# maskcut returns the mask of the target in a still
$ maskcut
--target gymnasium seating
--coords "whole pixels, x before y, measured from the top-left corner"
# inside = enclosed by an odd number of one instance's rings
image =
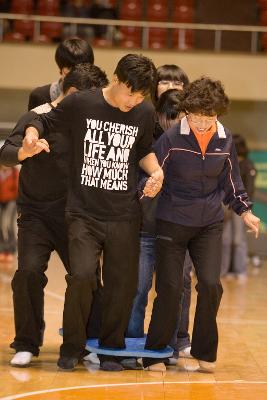
[[[118,15],[121,20],[145,21],[182,23],[205,22],[209,22],[216,17],[212,14],[208,20],[207,13],[200,12],[200,5],[203,8],[202,0],[109,0],[110,5],[118,8]],[[124,48],[139,48],[143,45],[151,49],[159,50],[160,49],[171,48],[184,51],[196,48],[202,48],[202,42],[201,31],[195,31],[187,29],[147,28],[147,35],[143,35],[143,28],[126,26],[117,28],[117,34],[114,41]],[[49,16],[59,16],[63,0],[10,0],[10,12],[15,13],[28,15],[33,14]],[[29,40],[33,40],[34,36],[34,22],[26,20],[18,20],[10,23],[9,32],[4,34],[4,40],[18,41]],[[62,39],[63,24],[52,22],[40,22],[40,36],[37,41],[44,42],[49,42]],[[255,17],[260,25],[267,26],[267,0],[257,0],[258,10],[258,16]],[[267,33],[263,33],[259,35],[259,46],[261,50],[267,51]],[[109,46],[113,44],[109,40],[96,38],[92,45],[101,46]],[[206,36],[213,36],[210,40],[210,48],[212,49],[214,45],[214,33],[208,32],[204,32]],[[208,40],[203,41],[209,47]],[[92,0],[85,0],[92,5]],[[228,33],[224,33],[223,38],[224,40]],[[228,17],[226,12],[224,18]],[[213,0],[209,0],[211,4]],[[217,9],[214,5],[213,9]]]
[[[34,25],[33,21],[25,20],[15,20],[12,24],[12,31],[6,33],[4,37],[5,40],[8,41],[20,42],[25,40],[29,40],[33,38],[34,29]],[[12,0],[10,9],[11,13],[20,14],[31,15],[34,11],[34,5],[33,0]]]
[[[259,14],[259,21],[260,25],[265,26],[267,26],[267,0],[258,0]],[[263,51],[267,51],[267,33],[262,33],[260,39],[260,46]]]
[[[40,41],[43,42],[48,42],[52,40],[61,40],[63,24],[58,22],[51,22],[45,21],[47,22],[41,22],[40,27],[40,36],[41,34]],[[41,15],[50,16],[60,16],[60,0],[39,0],[37,4],[37,14]]]
[[[119,13],[120,19],[125,20],[142,20],[143,14],[143,4],[142,0],[124,0],[121,4]],[[135,27],[126,26],[124,27],[120,27],[120,36],[121,34],[120,46],[126,48],[137,48],[141,47],[141,28]]]
[[[24,14],[25,14],[29,15],[33,13],[34,9],[34,4],[33,0],[12,0],[11,5],[11,13]]]
[[[146,19],[149,21],[155,21],[164,22],[168,21],[169,13],[169,2],[165,0],[148,0],[146,7]],[[152,49],[156,49],[156,50],[168,47],[168,29],[164,28],[149,28],[148,33],[148,47]]]
[[[190,23],[194,22],[194,9],[193,0],[177,0],[173,2],[173,6],[171,12],[172,18],[172,22]],[[188,50],[193,48],[193,31],[191,30],[178,29],[174,29],[172,33],[172,47],[181,50]]]

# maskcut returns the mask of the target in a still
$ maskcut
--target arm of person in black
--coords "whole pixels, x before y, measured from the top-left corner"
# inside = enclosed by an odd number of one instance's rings
[[[15,127],[4,143],[0,150],[0,163],[6,166],[13,166],[18,164],[22,162],[27,158],[37,154],[46,149],[48,145],[45,139],[42,139],[37,142],[35,148],[29,153],[25,153],[23,147],[24,131],[25,127],[37,114],[31,111],[22,116],[17,123]]]
[[[69,128],[71,124],[71,118],[73,114],[73,105],[76,93],[75,93],[68,96],[61,101],[56,108],[53,109],[48,113],[40,115],[35,115],[31,122],[27,124],[25,131],[25,137],[24,142],[28,152],[38,141],[42,136],[46,137],[49,133],[54,132],[61,132],[66,135],[69,131]]]

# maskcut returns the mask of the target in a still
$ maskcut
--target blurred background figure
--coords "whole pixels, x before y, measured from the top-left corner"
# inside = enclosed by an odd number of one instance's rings
[[[14,261],[14,256],[16,252],[16,220],[17,216],[16,209],[16,200],[18,192],[18,180],[19,172],[18,168],[14,167],[6,167],[1,165],[0,168],[0,262],[6,262],[10,263]]]
[[[90,18],[103,19],[118,19],[118,12],[110,0],[95,0],[92,5],[90,9],[89,16]],[[94,33],[95,43],[101,45],[108,44],[109,40],[111,45],[111,40],[113,28],[105,25],[94,25],[93,27]]]
[[[90,0],[67,0],[62,7],[62,16],[66,17],[81,18],[88,18],[90,15]],[[70,24],[66,24],[64,27],[64,31],[63,36],[66,37],[77,35],[84,39],[91,40],[93,36],[94,32],[92,27],[88,25],[81,24],[77,25],[77,32],[73,30],[74,26]]]
[[[247,282],[248,258],[248,249],[246,231],[245,225],[242,219],[231,210],[225,208],[225,215],[223,233],[223,248],[222,257],[221,276],[234,277],[241,283]],[[250,199],[253,199],[255,188],[256,169],[252,161],[248,157],[248,148],[244,137],[238,134],[234,134],[233,137],[239,162],[240,173],[246,190]]]

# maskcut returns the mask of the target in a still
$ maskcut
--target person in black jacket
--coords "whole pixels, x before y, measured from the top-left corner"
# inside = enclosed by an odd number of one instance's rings
[[[69,271],[68,244],[64,210],[66,205],[67,185],[69,174],[68,146],[64,141],[59,132],[52,132],[46,139],[40,139],[30,151],[25,151],[23,144],[23,134],[26,124],[30,122],[35,115],[47,113],[57,105],[62,98],[76,91],[96,87],[105,87],[108,83],[106,74],[97,67],[90,64],[79,64],[72,68],[63,83],[63,94],[54,103],[48,103],[38,107],[21,117],[13,131],[6,140],[0,151],[0,162],[6,165],[22,164],[19,180],[19,194],[17,202],[18,212],[18,268],[12,281],[16,336],[11,346],[17,352],[10,362],[12,366],[24,367],[29,365],[33,356],[38,356],[44,329],[43,311],[44,305],[44,288],[48,282],[45,273],[52,250],[56,250],[67,271]],[[47,153],[49,145],[51,152]]]
[[[29,95],[28,110],[29,111],[36,107],[45,103],[49,103],[57,99],[60,94],[62,94],[62,83],[64,78],[71,68],[77,64],[83,63],[87,63],[94,64],[94,55],[93,50],[88,41],[83,39],[74,37],[75,38],[69,38],[65,40],[59,44],[56,50],[55,56],[55,60],[59,68],[60,76],[59,80],[43,86],[35,88]]]
[[[150,177],[145,187],[145,195],[155,196],[162,185],[163,173],[151,148],[151,144],[154,125],[154,111],[150,104],[144,101],[145,96],[151,92],[155,78],[155,67],[151,60],[141,55],[129,54],[119,60],[111,84],[106,88],[77,93],[63,100],[55,110],[32,121],[26,132],[25,141],[30,148],[45,131],[50,132],[60,130],[67,140],[71,141],[72,165],[66,211],[69,236],[70,271],[66,278],[67,282],[63,322],[63,343],[60,349],[59,368],[66,370],[74,370],[86,344],[86,326],[92,303],[92,293],[96,286],[95,272],[98,265],[100,256],[103,251],[103,304],[102,321],[99,342],[102,347],[120,349],[125,347],[124,333],[126,329],[137,284],[139,247],[140,211],[137,190],[137,171],[140,166]],[[119,371],[124,369],[116,357],[99,355],[102,370]]]
[[[156,256],[155,252],[156,240],[156,221],[155,216],[157,204],[158,196],[153,199],[143,197],[141,201],[142,213],[142,220],[140,236],[140,246],[139,269],[138,284],[137,293],[135,297],[129,322],[126,334],[127,337],[144,337],[144,324],[146,307],[148,302],[148,294],[152,286],[153,273],[155,268],[155,260]],[[174,357],[168,361],[176,364],[179,352],[180,357],[186,357],[190,356],[191,345],[190,342],[190,336],[188,332],[189,324],[189,312],[191,297],[191,278],[190,274],[192,267],[192,262],[187,252],[185,260],[184,271],[184,286],[181,313],[177,309],[177,328],[171,341],[170,344],[174,349]],[[156,105],[156,114],[157,120],[154,135],[155,141],[166,131],[172,126],[176,124],[184,115],[182,103],[183,95],[182,90],[170,89],[161,94]]]
[[[221,252],[222,248],[221,244],[223,220],[222,200],[240,216],[248,227],[258,236],[260,219],[251,213],[251,203],[245,190],[240,175],[235,148],[231,134],[216,118],[226,111],[229,101],[220,82],[204,77],[191,83],[186,90],[183,105],[186,115],[179,123],[163,134],[155,144],[154,149],[164,172],[164,180],[156,213],[157,220],[156,243],[156,289],[157,295],[154,304],[145,347],[150,350],[162,349],[168,345],[176,325],[176,317],[183,286],[183,265],[187,248],[196,270],[198,292],[191,346],[191,355],[198,360],[200,369],[207,372],[214,372],[217,353],[218,337],[216,318],[223,290],[220,281]],[[165,371],[166,367],[162,359],[143,358],[144,367],[153,371]]]
[[[243,283],[247,281],[247,274],[248,254],[246,230],[244,223],[232,210],[226,210],[224,223],[222,240],[223,248],[222,255],[221,276],[223,277],[229,273],[235,277],[239,283]],[[254,164],[248,157],[248,148],[245,139],[241,135],[235,134],[233,137],[237,153],[239,163],[240,173],[244,186],[250,199],[253,199],[255,187],[256,170]]]

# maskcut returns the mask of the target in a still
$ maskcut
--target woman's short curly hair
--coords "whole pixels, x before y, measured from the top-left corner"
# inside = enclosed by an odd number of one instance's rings
[[[228,109],[229,105],[229,99],[225,93],[222,83],[218,80],[214,81],[207,77],[202,77],[190,83],[188,87],[184,91],[184,96],[183,107],[187,113],[199,114],[207,116],[221,115],[226,113]]]

